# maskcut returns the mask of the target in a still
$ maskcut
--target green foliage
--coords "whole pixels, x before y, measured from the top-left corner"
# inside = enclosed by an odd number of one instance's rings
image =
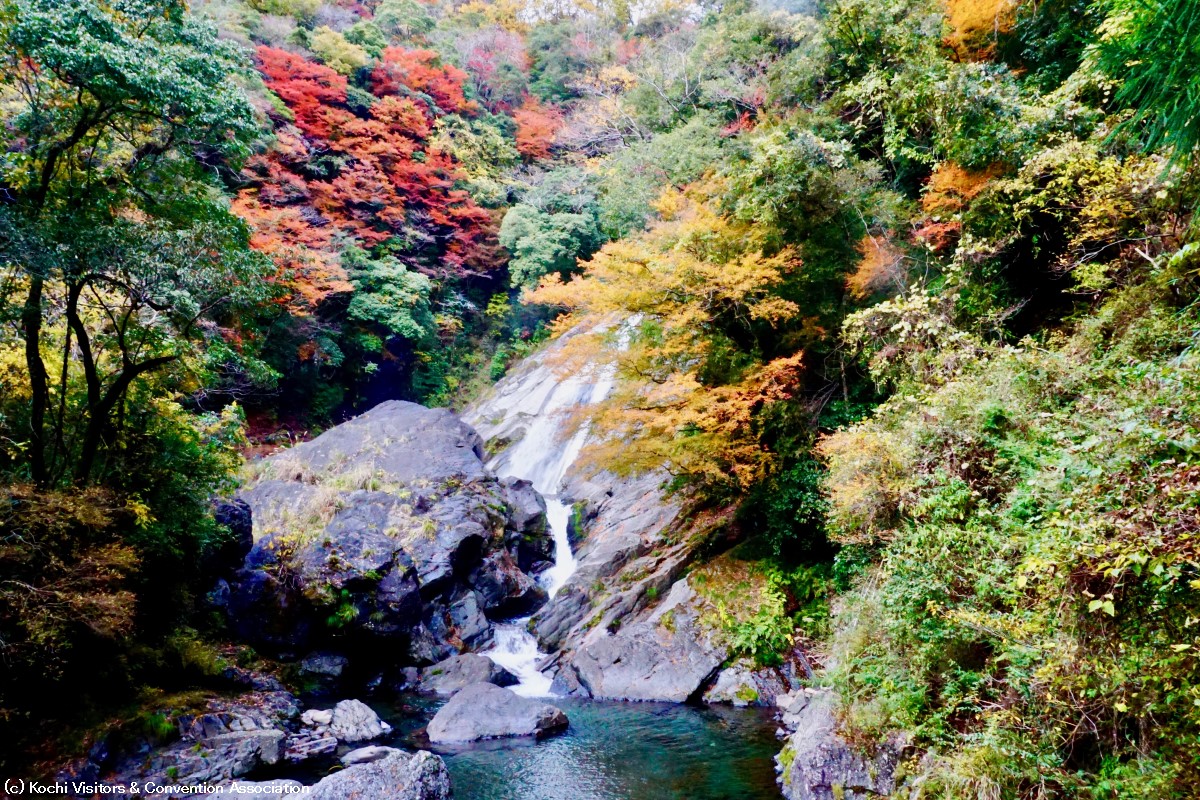
[[[388,335],[400,336],[415,342],[426,342],[433,334],[435,328],[430,303],[431,281],[425,276],[409,270],[395,258],[385,257],[374,259],[361,249],[352,247],[343,252],[343,263],[356,289],[347,312],[349,319],[368,324],[379,325]]]
[[[384,0],[375,11],[374,22],[384,34],[402,39],[409,39],[432,31],[437,23],[426,6],[416,0]]]
[[[1196,380],[1193,341],[1200,324],[1191,308],[1178,308],[1173,287],[1195,283],[1180,259],[1163,259],[1165,265],[1122,291],[1054,348],[969,345],[965,350],[948,329],[937,334],[954,372],[913,384],[866,421],[827,440],[832,499],[831,536],[840,541],[884,544],[872,578],[851,591],[836,641],[842,649],[834,681],[848,702],[847,724],[864,741],[899,726],[944,755],[929,768],[931,785],[951,792],[988,784],[1003,796],[1017,796],[1036,781],[1062,796],[1120,786],[1158,759],[1173,764],[1156,785],[1157,797],[1185,797],[1200,767],[1188,752],[1200,731],[1195,692],[1197,639],[1187,620],[1200,616],[1200,559],[1191,530],[1195,507]]]
[[[519,204],[507,211],[500,230],[500,244],[510,251],[509,270],[513,287],[534,287],[543,276],[554,273],[565,276],[574,271],[576,261],[592,254],[602,241],[594,216],[571,213],[545,213],[529,205]]]
[[[768,480],[757,494],[755,507],[762,515],[762,532],[776,556],[791,558],[821,554],[827,545],[823,527],[828,504],[823,485],[824,471],[815,459],[806,455],[796,464]]]
[[[577,33],[574,23],[567,21],[558,21],[535,27],[528,39],[527,47],[534,59],[530,69],[530,92],[544,101],[564,100],[579,96],[574,84],[590,65],[585,56],[580,52],[575,38]]]
[[[1200,141],[1200,84],[1192,66],[1200,56],[1200,7],[1190,0],[1103,0],[1097,4],[1106,14],[1098,50],[1099,65],[1117,84],[1116,100],[1133,113],[1123,126],[1133,131],[1146,151],[1168,149],[1177,160],[1190,162]]]

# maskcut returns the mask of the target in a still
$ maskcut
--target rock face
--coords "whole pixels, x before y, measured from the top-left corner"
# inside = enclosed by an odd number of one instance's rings
[[[556,662],[556,688],[569,693],[619,699],[682,701],[692,696],[715,674],[728,653],[695,624],[698,617],[686,582],[679,582],[694,556],[693,532],[680,523],[680,505],[664,495],[665,474],[646,474],[625,479],[609,473],[588,474],[576,463],[552,486],[560,499],[575,504],[570,528],[584,534],[576,549],[578,570],[532,618],[541,650],[561,653]],[[593,330],[585,322],[512,370],[485,398],[464,412],[496,454],[488,464],[498,471],[533,459],[533,450],[549,442],[576,451],[584,444],[579,435],[565,436],[561,407],[577,405],[605,395],[610,377],[600,368],[561,374],[555,364],[572,339]],[[616,321],[607,319],[599,325],[612,329]]]
[[[895,788],[896,769],[903,751],[902,743],[894,741],[882,744],[873,757],[868,757],[855,750],[837,734],[833,711],[836,702],[831,694],[818,694],[807,701],[792,718],[797,726],[777,760],[781,772],[780,781],[783,796],[789,800],[864,800],[890,796]]]
[[[440,709],[429,724],[427,730],[430,741],[439,744],[462,743],[494,738],[528,736],[540,738],[561,732],[568,727],[568,719],[561,710],[540,700],[522,697],[507,689],[488,683],[477,683],[463,688]]]
[[[426,751],[409,754],[396,750],[380,759],[352,765],[321,780],[302,796],[313,800],[373,800],[380,797],[389,800],[447,800],[451,797],[450,778],[444,763],[440,757]]]
[[[449,697],[470,684],[487,683],[503,687],[515,685],[518,681],[517,677],[485,656],[476,654],[462,654],[445,660],[421,671],[420,690]]]
[[[783,706],[778,701],[799,684],[787,670],[775,668],[757,669],[749,659],[739,659],[720,671],[715,681],[703,694],[703,702],[728,704],[738,707],[754,706],[763,707]]]
[[[483,442],[473,429],[448,411],[391,400],[311,440],[261,462],[253,483],[241,495],[252,509],[256,542],[233,583],[227,607],[232,627],[241,638],[274,652],[299,655],[326,639],[332,626],[351,639],[388,642],[389,658],[431,664],[463,649],[485,645],[491,638],[490,618],[537,607],[545,598],[527,572],[548,564],[553,544],[546,531],[543,500],[523,481],[497,479],[483,464]]]
[[[685,579],[674,584],[670,593],[650,615],[612,634],[594,637],[582,643],[568,662],[584,691],[596,699],[686,701],[704,687],[727,658],[728,651],[699,626],[694,602],[696,597]]]

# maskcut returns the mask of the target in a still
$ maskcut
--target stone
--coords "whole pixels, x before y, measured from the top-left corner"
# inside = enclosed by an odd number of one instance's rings
[[[229,535],[221,539],[208,556],[205,567],[216,574],[227,575],[239,569],[254,543],[253,533],[252,510],[248,503],[240,499],[216,501],[214,508],[214,520],[229,531]]]
[[[430,741],[437,744],[463,743],[495,738],[529,736],[541,738],[562,732],[568,727],[568,718],[560,709],[539,699],[521,697],[510,690],[487,683],[476,683],[463,688],[440,709],[428,725],[427,731]]]
[[[301,720],[303,724],[310,726],[327,726],[332,723],[333,715],[333,710],[327,710],[309,709],[301,714]]]
[[[341,764],[348,767],[356,764],[373,762],[381,760],[393,754],[403,752],[395,748],[384,746],[374,745],[355,749],[343,755],[340,759]]]
[[[829,692],[812,696],[797,714],[797,727],[776,760],[780,770],[780,783],[783,796],[788,800],[865,800],[890,796],[896,788],[896,769],[906,746],[897,738],[883,743],[869,756],[856,750],[837,734],[834,713],[836,699]]]
[[[326,730],[307,730],[292,736],[288,737],[283,755],[284,759],[293,763],[297,763],[329,755],[337,750],[339,743],[337,738]]]
[[[282,748],[286,735],[282,730],[271,729],[233,732],[214,735],[193,744],[183,743],[160,753],[152,759],[152,769],[145,779],[162,781],[165,776],[170,776],[174,782],[187,785],[217,782],[245,775],[262,765],[277,764],[282,755]]]
[[[543,500],[526,483],[499,479],[483,465],[483,442],[475,431],[449,411],[391,400],[310,440],[267,458],[257,465],[258,476],[239,496],[251,507],[256,540],[223,603],[235,635],[265,650],[287,656],[333,644],[327,599],[337,598],[340,640],[356,644],[355,652],[379,652],[381,664],[394,665],[395,646],[413,663],[432,664],[461,649],[483,647],[493,634],[488,614],[535,610],[546,599],[526,570],[541,566],[553,545],[545,525]],[[375,643],[389,644],[387,656]]]
[[[547,598],[545,589],[519,569],[508,552],[502,551],[486,557],[471,575],[471,582],[481,600],[484,611],[491,619],[505,619],[525,615],[544,604]]]
[[[703,702],[728,704],[738,707],[754,706],[759,707],[772,707],[777,705],[777,699],[787,693],[789,688],[781,670],[772,667],[759,669],[748,659],[739,659],[719,672],[715,681],[703,694]]]
[[[313,653],[305,657],[299,665],[299,671],[302,676],[328,680],[340,678],[345,670],[349,662],[345,656],[335,653]]]
[[[703,699],[705,703],[724,703],[739,707],[744,707],[754,704],[758,704],[760,697],[753,672],[740,666],[732,666],[720,671],[713,685],[704,692]]]
[[[489,683],[499,686],[512,686],[519,682],[517,677],[485,656],[477,654],[469,653],[451,657],[421,671],[420,690],[444,696],[451,696],[466,686],[477,683]]]
[[[375,800],[380,797],[389,800],[449,800],[451,793],[449,774],[441,758],[424,750],[412,754],[396,751],[381,759],[353,765],[322,779],[303,795],[309,800]]]
[[[391,726],[381,720],[373,709],[358,700],[349,699],[338,702],[332,712],[332,718],[329,728],[330,732],[341,742],[354,743],[371,740],[391,731]]]
[[[645,619],[611,634],[600,635],[583,643],[570,660],[580,683],[595,699],[684,702],[696,695],[716,673],[728,656],[728,650],[698,625],[698,613],[695,606],[696,597],[685,579],[676,582],[662,603]]]

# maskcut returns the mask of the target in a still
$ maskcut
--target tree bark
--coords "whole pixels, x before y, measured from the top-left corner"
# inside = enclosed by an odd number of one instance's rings
[[[48,401],[48,375],[40,353],[44,280],[39,275],[31,275],[29,288],[22,316],[22,323],[25,340],[25,355],[31,390],[29,460],[31,479],[36,486],[44,488],[48,481],[46,458],[45,418]]]

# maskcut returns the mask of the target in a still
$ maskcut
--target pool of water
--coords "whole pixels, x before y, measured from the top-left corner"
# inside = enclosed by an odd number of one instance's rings
[[[464,747],[434,748],[447,762],[456,800],[756,800],[780,797],[775,781],[773,758],[781,746],[773,734],[775,726],[768,714],[757,710],[650,703],[602,703],[559,698],[553,701],[567,713],[571,726],[565,734],[538,742],[526,739],[497,740]],[[427,701],[405,702],[403,711],[390,716],[403,737],[425,723],[435,707]],[[418,739],[409,739],[410,746],[422,746]]]

